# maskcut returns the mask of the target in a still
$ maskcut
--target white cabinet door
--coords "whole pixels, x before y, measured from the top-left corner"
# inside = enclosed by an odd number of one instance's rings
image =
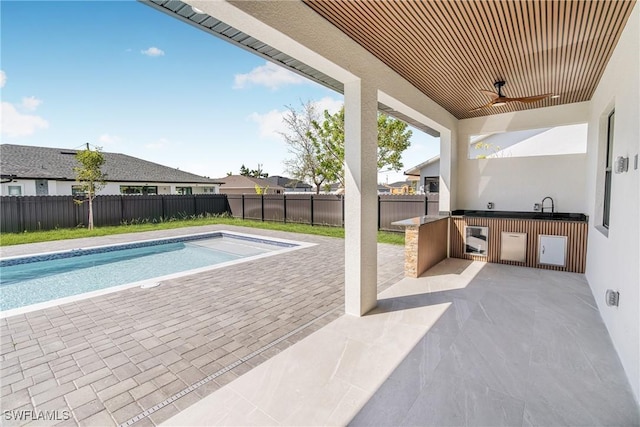
[[[538,260],[539,264],[553,265],[560,266],[565,266],[567,236],[539,235],[538,256]]]

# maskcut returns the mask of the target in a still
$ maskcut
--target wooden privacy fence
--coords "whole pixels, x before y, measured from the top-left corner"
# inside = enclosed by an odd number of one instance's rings
[[[205,214],[223,214],[228,213],[237,218],[316,225],[344,226],[344,196],[305,194],[271,195],[246,194],[242,195],[208,194],[204,195],[125,195],[97,196],[94,201],[94,225],[99,226],[117,225],[128,222],[145,220],[149,221]],[[17,232],[86,226],[88,217],[88,203],[77,204],[72,196],[2,196],[0,200],[0,231],[5,232]],[[395,221],[428,214],[433,215],[438,213],[438,194],[416,196],[378,195],[378,230],[401,231],[402,227],[390,225]]]
[[[97,196],[94,200],[94,222],[96,226],[118,225],[124,222],[186,217],[191,215],[212,214],[223,214],[229,211],[225,195],[217,194],[205,195],[123,195]],[[86,201],[81,204],[76,203],[73,196],[5,196],[0,198],[0,231],[5,232],[17,232],[86,226],[88,221],[88,205]]]
[[[268,195],[246,194],[242,195],[228,194],[227,199],[231,215],[236,218],[317,225],[344,226],[344,196],[337,195],[293,194]],[[389,231],[400,231],[404,228],[392,225],[392,222],[423,215],[437,215],[439,210],[438,194],[430,194],[429,196],[419,195],[415,196],[383,195],[378,195],[378,229]]]

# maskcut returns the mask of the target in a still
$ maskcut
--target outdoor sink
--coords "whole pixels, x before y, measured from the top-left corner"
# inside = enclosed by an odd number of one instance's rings
[[[587,222],[587,215],[580,213],[548,212],[531,212],[509,211],[472,210],[456,210],[452,212],[452,216],[482,217],[495,218],[529,219],[540,220],[573,221]]]

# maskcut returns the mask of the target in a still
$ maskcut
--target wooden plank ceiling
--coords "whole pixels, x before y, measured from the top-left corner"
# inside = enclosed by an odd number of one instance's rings
[[[582,1],[554,0],[459,1],[439,0],[422,1],[362,0],[302,0],[310,7],[456,117],[467,118],[590,100],[636,0],[604,0]],[[559,95],[529,104],[510,102],[503,106],[483,108],[473,112],[469,111],[492,100],[479,90],[495,91],[493,84],[500,79],[507,82],[502,91],[506,97],[522,97],[546,94]]]

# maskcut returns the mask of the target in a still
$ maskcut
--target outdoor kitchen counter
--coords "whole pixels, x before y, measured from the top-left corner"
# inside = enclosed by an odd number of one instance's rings
[[[588,216],[581,213],[547,212],[534,212],[466,210],[455,210],[451,213],[449,257],[527,267],[579,273],[585,273],[588,226]],[[470,251],[465,241],[468,228],[483,228],[486,233],[483,254]],[[508,234],[514,235],[518,234],[524,245],[523,258],[515,260],[507,254],[509,247]],[[551,261],[544,257],[546,244],[550,236],[565,239],[564,243],[556,249],[560,255],[557,259]]]
[[[588,216],[584,214],[580,213],[552,212],[538,212],[516,211],[504,211],[482,210],[454,210],[451,214],[452,217],[470,217],[493,218],[531,220],[571,221],[584,222],[588,222]]]
[[[445,215],[431,216],[427,215],[394,222],[391,225],[405,226],[405,277],[418,277],[430,268],[447,257],[448,240],[449,216]]]

